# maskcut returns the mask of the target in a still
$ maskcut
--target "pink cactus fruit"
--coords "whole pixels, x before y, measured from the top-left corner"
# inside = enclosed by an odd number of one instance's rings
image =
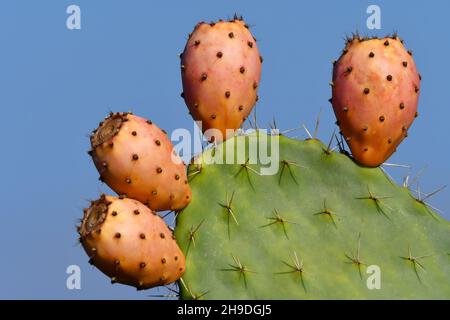
[[[133,286],[139,289],[145,289],[156,286],[168,284],[177,280],[181,277],[185,269],[185,257],[175,241],[171,231],[163,220],[150,209],[141,203],[135,200],[102,195],[98,200],[92,202],[90,207],[84,210],[84,216],[78,229],[81,244],[90,258],[90,263],[94,265],[111,279],[111,281]]]
[[[189,37],[181,57],[181,71],[183,87],[182,95],[194,120],[202,122],[202,130],[216,129],[221,135],[206,135],[210,141],[219,141],[231,136],[225,131],[229,129],[234,130],[239,128],[248,116],[258,99],[257,90],[260,82],[262,59],[259,53],[256,41],[249,30],[247,24],[240,18],[236,17],[229,21],[220,20],[216,23],[198,23]]]
[[[395,35],[380,39],[376,38],[368,39],[356,36],[348,40],[342,55],[334,65],[332,87],[332,104],[342,133],[349,146],[356,161],[363,165],[371,167],[378,166],[390,157],[405,137],[417,113],[421,77],[417,71],[411,52],[406,50],[401,40]]]
[[[100,174],[100,180],[103,181],[117,193],[137,200],[143,203],[153,210],[157,211],[168,210],[178,210],[183,208],[191,201],[191,190],[188,184],[185,165],[176,153],[171,142],[166,133],[150,121],[128,113],[111,113],[99,126],[93,133],[91,137],[91,149],[90,153]]]

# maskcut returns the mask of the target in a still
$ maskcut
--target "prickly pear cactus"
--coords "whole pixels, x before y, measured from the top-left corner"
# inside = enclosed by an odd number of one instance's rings
[[[365,168],[358,165],[346,155],[330,151],[318,140],[299,141],[282,136],[273,136],[268,139],[279,139],[279,169],[276,175],[259,175],[261,164],[251,164],[248,160],[240,164],[208,164],[212,157],[219,158],[237,147],[230,142],[244,142],[248,148],[249,136],[238,136],[213,149],[207,150],[190,168],[190,182],[193,192],[192,203],[178,214],[175,236],[186,257],[186,272],[180,282],[181,298],[186,299],[429,299],[450,299],[450,224],[413,196],[408,189],[395,184],[378,168]]]

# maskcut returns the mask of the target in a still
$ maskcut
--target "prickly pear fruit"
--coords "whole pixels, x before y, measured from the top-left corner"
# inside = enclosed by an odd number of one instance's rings
[[[185,269],[185,258],[174,239],[172,233],[163,220],[150,209],[141,203],[135,200],[102,195],[98,200],[92,202],[90,207],[84,210],[84,216],[78,230],[80,237],[81,244],[90,258],[90,262],[112,279],[111,281],[133,286],[139,289],[145,289],[155,286],[164,285],[175,281],[181,277]]]
[[[349,146],[356,161],[363,165],[371,167],[378,166],[391,156],[403,139],[407,136],[407,132],[416,116],[421,78],[417,71],[411,52],[406,50],[401,40],[395,35],[391,37],[366,39],[355,36],[348,40],[345,48],[341,56],[334,65],[333,72],[332,93],[332,104],[342,133]]]
[[[187,182],[186,167],[174,150],[171,142],[166,133],[153,123],[140,117],[127,113],[111,113],[91,135],[91,154],[94,162],[100,174],[100,180],[105,182],[117,193],[140,201],[156,211],[167,210],[177,210],[183,208],[191,201],[191,190]]]
[[[189,37],[181,57],[181,71],[183,87],[182,95],[194,120],[202,122],[202,130],[210,141],[220,141],[227,138],[226,129],[234,130],[240,128],[243,123],[250,113],[258,98],[257,91],[260,80],[262,59],[259,54],[258,48],[255,40],[242,18],[236,17],[229,21],[220,21],[216,23],[198,23]],[[216,133],[211,131],[205,133],[209,129],[216,129]]]

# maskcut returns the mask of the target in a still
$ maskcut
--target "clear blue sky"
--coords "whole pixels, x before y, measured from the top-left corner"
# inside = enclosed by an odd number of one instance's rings
[[[231,17],[236,12],[244,15],[259,41],[259,47],[264,59],[258,115],[260,125],[267,124],[274,115],[280,128],[295,128],[303,123],[312,128],[319,111],[323,107],[319,137],[327,140],[333,131],[334,116],[327,100],[330,96],[331,60],[337,57],[343,45],[343,37],[356,30],[371,35],[398,31],[414,54],[417,65],[423,77],[419,109],[420,115],[410,131],[410,136],[388,162],[413,165],[412,174],[427,167],[420,180],[421,189],[431,191],[450,182],[449,103],[450,49],[448,16],[450,9],[449,1],[433,1],[432,5],[407,1],[163,1],[83,1],[79,0],[29,1],[5,0],[0,2],[0,97],[2,150],[0,161],[2,176],[1,190],[0,275],[0,298],[55,298],[59,299],[88,298],[144,298],[165,290],[138,292],[132,288],[119,285],[111,286],[105,276],[88,265],[86,255],[77,244],[77,235],[74,227],[89,199],[109,190],[97,180],[98,175],[86,152],[89,146],[88,134],[108,111],[130,110],[153,120],[168,131],[181,127],[192,129],[193,125],[183,101],[179,96],[181,89],[178,54],[182,51],[187,36],[197,21]],[[382,11],[382,29],[375,32],[366,29],[366,9],[369,4],[379,4]],[[66,267],[72,264],[80,265],[82,273],[82,290],[66,290]],[[66,7],[74,3],[81,7],[82,30],[66,29]],[[450,187],[430,200],[450,218]],[[406,169],[389,169],[397,178],[408,173]]]

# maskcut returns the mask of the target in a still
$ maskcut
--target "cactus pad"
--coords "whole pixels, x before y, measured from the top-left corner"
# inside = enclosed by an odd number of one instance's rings
[[[332,152],[318,140],[299,141],[282,136],[269,136],[268,140],[279,139],[279,171],[274,175],[259,175],[261,164],[208,164],[211,157],[220,158],[233,147],[230,142],[244,142],[247,148],[250,136],[240,136],[231,139],[213,149],[206,150],[189,169],[193,195],[191,204],[178,213],[175,234],[179,244],[186,257],[186,271],[180,283],[181,298],[188,299],[450,299],[450,224],[420,201],[415,199],[409,190],[396,184],[387,177],[380,168],[365,168],[358,165],[345,154]],[[370,285],[373,269],[379,268],[379,289]]]

